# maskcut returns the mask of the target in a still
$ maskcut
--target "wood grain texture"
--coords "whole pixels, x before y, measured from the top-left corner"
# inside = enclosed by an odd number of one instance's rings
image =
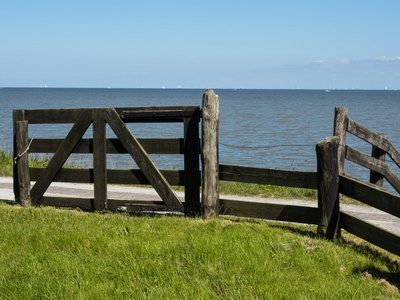
[[[184,139],[180,138],[164,138],[166,139],[158,138],[149,139],[143,138],[145,139],[137,139],[148,154],[184,154]],[[54,153],[57,149],[64,139],[49,139],[35,138],[32,143],[30,149],[30,153]],[[106,152],[112,154],[124,154],[128,153],[121,143],[118,139],[106,139]],[[81,139],[74,149],[72,153],[93,153],[93,139]]]
[[[141,170],[137,169],[107,169],[107,184],[131,184],[150,185],[150,183]],[[53,180],[55,182],[85,183],[94,183],[94,174],[93,169],[73,168],[61,168]],[[183,170],[160,170],[160,171],[166,179],[170,185],[183,186],[185,185],[184,172]],[[32,182],[38,179],[45,168],[30,168],[30,175]]]
[[[223,165],[219,165],[219,176],[220,180],[261,184],[293,187],[311,189],[317,189],[317,172],[309,172],[285,170],[271,169],[237,166]]]
[[[94,186],[94,202],[95,210],[103,210],[107,208],[107,168],[106,145],[106,124],[103,109],[94,109],[93,112],[93,164]]]
[[[318,210],[314,207],[307,207],[292,205],[273,204],[269,203],[252,202],[236,200],[232,200],[221,196],[220,201],[220,215],[229,215],[243,217],[256,218],[280,221],[304,223],[309,224],[318,224]]]
[[[339,167],[339,174],[343,174],[345,156],[346,134],[346,133],[348,126],[348,110],[342,107],[336,107],[335,110],[334,124],[334,128],[333,135],[339,137],[338,159]]]
[[[398,217],[400,217],[400,197],[396,195],[392,194],[381,188],[375,185],[354,177],[347,175],[341,175],[340,177],[339,192],[354,199]]]
[[[30,192],[30,178],[29,171],[28,150],[29,146],[28,135],[28,121],[15,121],[15,151],[16,155],[14,158],[14,165],[16,165],[17,172],[13,179],[17,181],[16,189],[14,191],[15,196],[15,200],[23,207],[27,207],[31,205]]]
[[[219,97],[211,90],[206,90],[203,95],[202,114],[202,150],[201,154],[203,183],[202,190],[202,198],[203,218],[209,218],[218,216],[219,210],[219,175],[218,138],[219,116]]]
[[[396,255],[400,256],[400,236],[388,231],[378,227],[370,223],[355,217],[349,214],[342,212],[341,215],[340,226],[345,230],[363,239]]]
[[[339,216],[340,212],[339,203],[339,168],[338,153],[340,142],[340,138],[337,136],[333,136],[325,139],[317,143],[316,147],[317,157],[318,204],[319,221],[317,231],[319,235],[332,239],[340,234],[339,227]]]

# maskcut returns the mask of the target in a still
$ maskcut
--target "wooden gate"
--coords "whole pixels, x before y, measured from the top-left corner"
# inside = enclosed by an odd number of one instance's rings
[[[107,198],[107,183],[130,184],[151,184],[160,196],[166,208],[174,210],[195,213],[199,212],[200,206],[200,186],[201,182],[199,164],[200,147],[199,134],[199,124],[201,113],[200,106],[175,106],[173,107],[109,108],[62,109],[14,110],[13,114],[14,126],[14,149],[16,160],[14,168],[14,191],[17,199],[20,203],[25,204],[82,207],[80,208],[92,210],[115,209],[120,206],[126,205],[128,201],[120,201]],[[169,139],[137,139],[125,124],[131,122],[183,122],[184,137]],[[94,199],[76,198],[47,197],[43,195],[53,181],[88,183],[94,183]],[[28,138],[28,124],[56,124],[58,123],[73,123],[72,128],[64,139],[56,139]],[[148,156],[152,153],[162,154],[184,154],[184,170],[159,170]],[[106,153],[129,153],[140,169],[123,170],[107,169]],[[71,153],[93,153],[93,169],[62,168]],[[28,148],[30,153],[55,153],[46,168],[29,168],[27,154]],[[183,204],[169,185],[178,185],[185,186],[185,201]],[[118,139],[106,139],[106,123],[107,123]],[[93,125],[93,139],[87,139],[82,138],[92,123]],[[129,201],[129,204],[144,204],[141,202]],[[30,180],[36,181],[30,190]]]

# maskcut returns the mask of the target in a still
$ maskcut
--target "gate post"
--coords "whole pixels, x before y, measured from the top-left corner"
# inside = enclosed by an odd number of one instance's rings
[[[340,234],[339,223],[339,216],[340,212],[339,203],[339,163],[338,151],[340,143],[340,138],[337,136],[333,136],[325,139],[317,143],[316,147],[317,157],[317,173],[318,195],[318,208],[319,218],[317,232],[319,235],[324,236],[329,239],[333,239]]]
[[[14,189],[15,199],[21,206],[26,207],[31,205],[30,192],[30,179],[29,168],[28,151],[29,147],[28,136],[28,121],[16,121],[15,124],[15,139],[14,164],[17,166],[13,169],[16,170],[16,174],[14,174],[15,190]]]
[[[206,90],[203,95],[202,106],[202,149],[201,153],[203,185],[202,188],[202,210],[204,219],[215,217],[219,216],[219,170],[218,147],[218,134],[219,112],[219,97],[211,90]]]

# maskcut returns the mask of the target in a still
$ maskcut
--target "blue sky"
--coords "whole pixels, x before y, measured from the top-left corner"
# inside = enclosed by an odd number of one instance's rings
[[[115,0],[111,1],[59,0],[46,1],[0,0],[0,86],[23,87],[75,87],[158,88],[162,86],[173,89],[179,85],[185,88],[306,88],[323,89],[327,88],[400,89],[400,0],[309,1],[305,0],[259,1],[250,0],[242,1],[195,0],[187,1],[133,1]]]

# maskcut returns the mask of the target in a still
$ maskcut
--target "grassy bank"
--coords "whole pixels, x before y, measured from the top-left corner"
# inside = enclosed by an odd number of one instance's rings
[[[305,189],[275,186],[254,184],[234,182],[226,182],[220,181],[220,194],[236,195],[257,196],[263,197],[286,198],[306,199],[313,200],[317,200],[317,194],[316,190]],[[12,176],[13,172],[12,166],[13,162],[12,154],[5,151],[0,151],[0,176]],[[46,167],[49,161],[49,158],[45,156],[39,157],[32,157],[31,155],[29,163],[31,167]],[[183,187],[175,187],[179,190],[183,190]]]
[[[372,248],[365,243],[346,236],[344,240],[331,242],[315,237],[313,228],[277,225],[263,221],[221,218],[209,221],[199,219],[169,216],[156,217],[109,213],[85,213],[78,211],[57,210],[53,208],[34,208],[24,209],[0,203],[0,285],[1,299],[389,299],[400,298],[398,291],[400,263],[388,254]]]

